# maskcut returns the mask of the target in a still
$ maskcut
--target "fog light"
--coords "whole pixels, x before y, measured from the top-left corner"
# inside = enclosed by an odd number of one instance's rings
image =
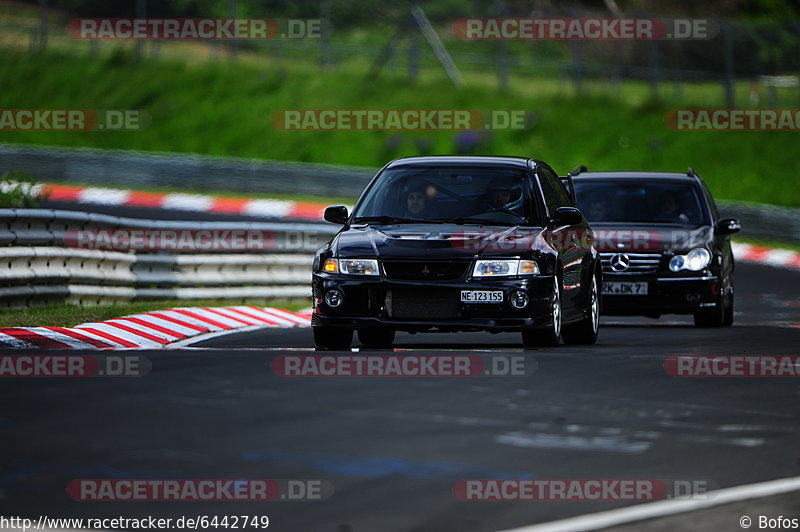
[[[515,291],[510,298],[510,302],[512,306],[516,309],[522,309],[526,307],[529,303],[529,297],[527,293],[523,291]]]
[[[342,292],[337,289],[333,289],[326,292],[324,296],[325,303],[332,308],[338,308],[343,302],[344,297]]]

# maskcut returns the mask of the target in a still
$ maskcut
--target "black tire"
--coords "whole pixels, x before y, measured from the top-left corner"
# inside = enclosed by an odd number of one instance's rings
[[[376,348],[390,348],[394,341],[396,332],[392,329],[384,327],[368,327],[358,330],[358,339],[360,343],[367,347]]]
[[[562,310],[561,283],[557,276],[554,276],[553,295],[553,299],[551,307],[551,322],[547,327],[538,329],[531,328],[522,331],[522,342],[525,347],[555,347],[559,345],[561,338],[561,325],[563,313]]]
[[[353,336],[353,330],[349,329],[336,328],[332,327],[313,327],[313,332],[315,344],[318,348],[327,349],[349,349],[351,345]]]
[[[590,291],[586,309],[586,318],[576,324],[563,326],[562,337],[565,344],[584,345],[595,344],[598,338],[599,326],[600,302],[598,288],[597,277],[592,275]]]

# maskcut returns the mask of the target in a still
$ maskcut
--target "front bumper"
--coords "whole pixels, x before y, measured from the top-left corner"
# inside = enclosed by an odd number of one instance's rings
[[[663,273],[656,275],[616,275],[604,273],[604,282],[648,282],[648,295],[602,295],[602,313],[609,315],[634,315],[657,316],[664,314],[691,314],[703,309],[716,308],[720,301],[720,284],[718,275],[700,273],[690,277],[670,277]]]
[[[357,329],[366,327],[381,326],[409,332],[421,332],[430,330],[451,331],[488,331],[492,332],[519,331],[529,328],[544,327],[549,323],[552,291],[552,276],[509,279],[442,281],[392,281],[381,278],[363,279],[315,272],[312,283],[314,303],[311,325],[318,327],[335,327]],[[478,290],[503,291],[503,303],[461,303],[461,290]],[[324,294],[331,289],[339,289],[344,295],[343,303],[337,308],[331,308],[324,302]],[[511,294],[518,290],[526,292],[529,298],[529,304],[524,309],[515,309],[509,303]]]

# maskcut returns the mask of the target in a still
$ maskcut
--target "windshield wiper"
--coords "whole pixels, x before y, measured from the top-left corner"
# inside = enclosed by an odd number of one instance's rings
[[[436,222],[459,224],[467,224],[490,225],[513,226],[521,225],[519,222],[515,222],[492,220],[468,217],[461,217],[457,218],[439,219]]]
[[[366,216],[362,217],[357,217],[353,219],[353,223],[372,222],[389,224],[392,223],[428,223],[431,221],[429,220],[416,219],[390,216]]]

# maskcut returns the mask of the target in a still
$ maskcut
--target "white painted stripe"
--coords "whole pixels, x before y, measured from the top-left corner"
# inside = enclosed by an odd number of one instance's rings
[[[215,321],[224,325],[230,329],[239,328],[243,327],[244,325],[231,319],[212,312],[207,311],[201,308],[193,307],[186,307],[181,309],[186,310],[198,315]]]
[[[135,314],[137,315],[126,316],[126,318],[137,318],[141,320],[184,335],[185,336],[191,336],[199,333],[194,329],[179,325],[173,322],[148,314]]]
[[[0,342],[9,345],[14,348],[29,349],[36,348],[36,346],[25,341],[8,334],[0,333]]]
[[[286,317],[270,312],[271,308],[267,307],[265,308],[251,309],[252,312],[261,313],[266,320],[270,320],[280,326],[285,326],[292,327],[297,323],[293,320],[287,319]]]
[[[92,187],[86,187],[79,194],[79,201],[83,203],[91,203],[107,205],[123,205],[127,200],[130,194],[130,190],[123,190]]]
[[[703,499],[671,499],[642,504],[555,521],[507,530],[502,532],[576,532],[596,530],[633,522],[689,512],[751,499],[767,497],[800,490],[800,476],[706,492]]]
[[[169,310],[159,311],[159,313],[172,317],[179,320],[197,325],[215,331],[224,330],[218,326],[201,319],[190,316],[185,315],[172,309]]]
[[[91,344],[82,341],[52,330],[41,327],[26,327],[24,329],[60,342],[66,344],[75,349],[89,349],[93,350],[97,348]]]
[[[166,195],[162,204],[162,208],[169,209],[197,211],[209,211],[213,204],[215,198],[209,196],[194,194],[171,193]]]
[[[264,322],[253,317],[245,315],[231,308],[215,308],[216,311],[220,312],[229,317],[243,321],[250,325],[261,324]]]
[[[178,339],[182,339],[178,334],[172,335],[158,331],[142,325],[135,323],[124,318],[116,318],[103,322],[110,325],[119,324],[125,325],[138,331],[141,331],[150,335],[162,338],[168,341],[174,341]]]
[[[294,323],[301,324],[307,324],[308,320],[304,317],[299,316],[294,313],[280,309],[268,307],[264,309],[265,311],[272,314],[276,316],[282,317]]]
[[[82,331],[82,327],[90,327],[102,331],[130,342],[142,347],[161,347],[162,344],[146,338],[136,335],[112,325],[110,320],[106,322],[102,322],[83,324],[76,327]]]
[[[786,266],[795,259],[796,255],[793,251],[780,249],[771,249],[766,255],[763,260],[763,263],[774,266]]]
[[[84,329],[80,329],[76,328],[70,328],[82,335],[95,339],[106,344],[112,348],[116,347],[123,348],[128,348],[123,344],[119,343]],[[88,326],[91,324],[84,324],[78,327],[80,327],[84,325]],[[116,335],[114,336],[118,337],[121,335]]]
[[[185,327],[189,327],[193,334],[202,334],[202,333],[191,328],[191,326],[202,327],[206,329],[212,329],[213,327],[209,324],[203,321],[186,316],[170,310],[164,310],[162,311],[153,311],[145,313],[145,315],[161,319],[169,323],[175,325],[168,318],[177,320],[179,325]]]
[[[286,320],[281,319],[283,318],[278,318],[260,309],[246,306],[238,306],[236,307],[232,307],[243,313],[248,313],[258,319],[262,323],[273,325],[282,325],[291,324]]]
[[[264,199],[256,199],[245,204],[242,210],[243,214],[258,216],[275,217],[287,217],[291,212],[295,204],[293,201],[287,201]]]
[[[249,332],[272,327],[268,325],[254,325],[233,330],[224,330],[205,333],[199,335],[166,345],[165,348],[174,348],[187,347],[203,341],[227,335]]]

